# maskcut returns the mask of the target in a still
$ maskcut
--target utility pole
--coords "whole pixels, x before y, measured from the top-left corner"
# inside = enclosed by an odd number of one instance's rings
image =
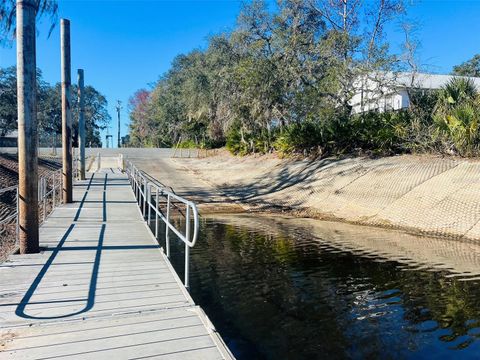
[[[116,111],[117,111],[118,123],[118,132],[117,147],[120,148],[121,148],[120,127],[121,127],[120,122],[120,112],[122,108],[121,105],[121,101],[119,100],[117,100]]]
[[[106,148],[113,148],[113,135],[110,134],[110,126],[107,126],[106,129]]]
[[[17,80],[18,122],[18,164],[19,168],[18,205],[18,212],[20,253],[39,253],[38,194],[38,164],[37,141],[36,94],[36,13],[37,0],[17,0],[16,4],[17,24],[16,32],[17,42]]]
[[[63,189],[62,190],[64,203],[72,203],[73,199],[72,176],[72,123],[70,101],[71,71],[70,42],[70,21],[66,19],[61,19],[61,58],[62,80],[61,84],[62,92],[62,141],[63,185]]]
[[[80,180],[85,180],[85,145],[86,141],[85,134],[85,120],[84,116],[85,112],[84,91],[84,69],[78,69],[78,90],[79,112],[79,125],[78,123],[79,131],[79,141],[78,143],[80,155]]]

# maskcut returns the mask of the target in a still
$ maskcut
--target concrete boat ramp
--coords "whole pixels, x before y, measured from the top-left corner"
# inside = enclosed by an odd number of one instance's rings
[[[32,255],[12,255],[7,262],[0,264],[0,359],[145,359],[149,358],[174,359],[229,359],[233,357],[200,307],[196,306],[142,218],[127,176],[118,170],[105,169],[89,175],[89,180],[76,183],[74,187],[74,203],[58,207],[40,229],[42,253]]]

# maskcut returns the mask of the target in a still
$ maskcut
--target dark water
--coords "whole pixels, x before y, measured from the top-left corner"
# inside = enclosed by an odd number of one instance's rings
[[[405,359],[476,359],[480,358],[480,248],[474,244],[465,244],[447,240],[419,238],[402,234],[340,224],[243,216],[220,216],[202,221],[201,236],[191,254],[191,293],[196,303],[204,309],[237,359]],[[173,246],[172,262],[179,273],[183,277],[183,246]]]

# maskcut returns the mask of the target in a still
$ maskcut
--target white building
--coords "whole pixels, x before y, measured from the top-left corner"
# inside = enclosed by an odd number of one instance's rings
[[[421,73],[405,73],[381,73],[371,76],[366,77],[355,83],[355,93],[350,102],[353,114],[374,110],[381,112],[392,110],[397,110],[407,108],[411,105],[408,93],[408,89],[416,88],[414,89],[435,90],[441,88],[456,76],[448,75],[441,75]],[[480,78],[471,77],[476,86],[480,91]]]

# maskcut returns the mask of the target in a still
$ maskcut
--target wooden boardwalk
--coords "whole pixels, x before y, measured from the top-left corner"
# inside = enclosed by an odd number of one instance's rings
[[[0,265],[0,359],[144,359],[148,358],[177,359],[230,359],[231,355],[203,312],[190,297],[143,220],[126,175],[116,170],[107,169],[91,174],[89,180],[76,183],[74,189],[75,203],[58,207],[41,228],[40,237],[43,250],[40,254],[11,256],[8,261]]]

